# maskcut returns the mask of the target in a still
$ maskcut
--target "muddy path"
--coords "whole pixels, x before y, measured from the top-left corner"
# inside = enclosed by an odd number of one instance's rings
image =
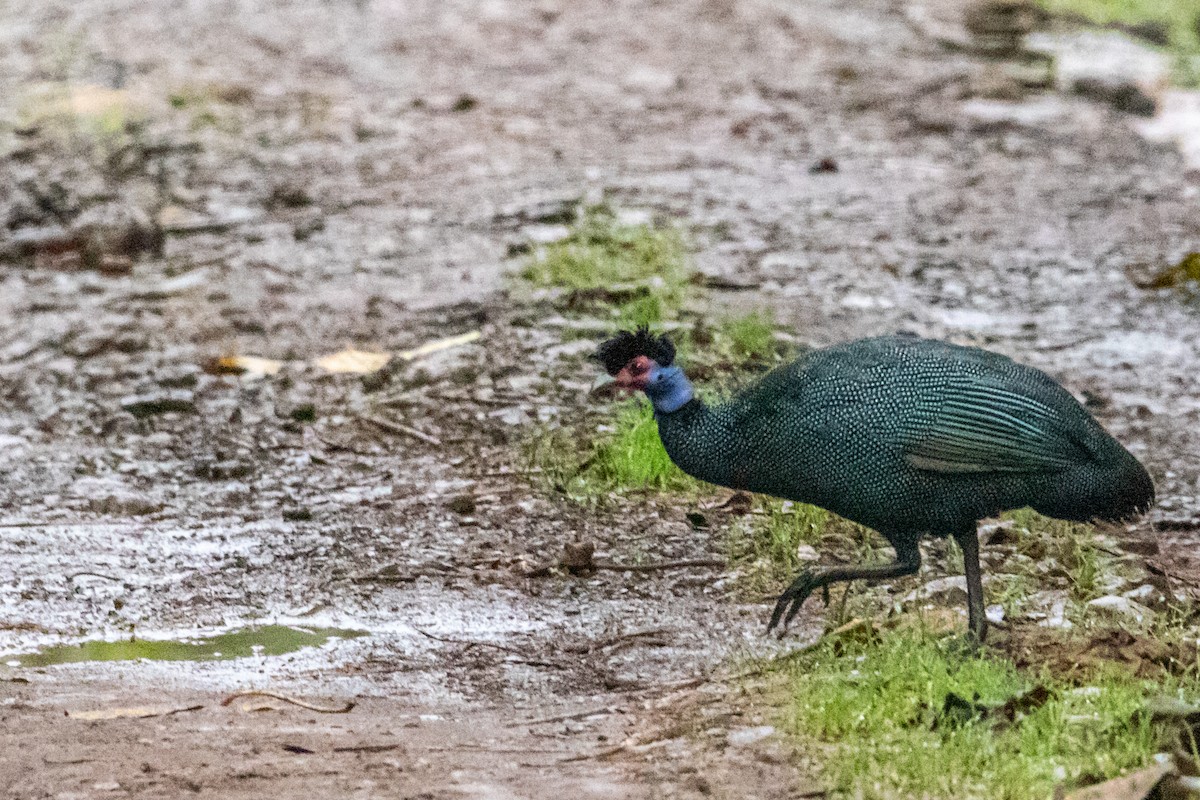
[[[699,270],[756,287],[707,297],[714,312],[768,304],[801,341],[818,345],[898,329],[993,347],[1062,378],[1151,469],[1162,501],[1145,525],[1165,529],[1160,557],[1185,576],[1200,571],[1191,549],[1200,523],[1200,316],[1171,296],[1136,289],[1128,275],[1172,263],[1200,241],[1200,182],[1169,148],[1144,143],[1112,109],[1048,91],[1005,102],[977,96],[990,64],[932,41],[892,2],[465,3],[285,2],[143,5],[90,1],[66,4],[8,2],[0,13],[0,107],[7,119],[1,195],[11,247],[0,266],[0,442],[0,653],[89,638],[176,637],[263,622],[368,630],[369,635],[290,655],[195,663],[151,662],[0,668],[0,792],[9,797],[240,796],[553,797],[787,797],[807,768],[776,739],[754,740],[770,709],[720,700],[720,687],[694,685],[738,656],[788,647],[761,637],[768,606],[731,600],[718,571],[529,577],[572,539],[591,539],[612,560],[699,558],[721,553],[720,531],[694,531],[668,499],[597,512],[554,498],[522,474],[521,445],[536,424],[580,413],[593,372],[581,343],[545,321],[546,308],[507,296],[510,256],[578,197],[677,220],[689,230]],[[53,120],[26,121],[45,84],[112,89],[143,116],[133,144],[84,142]],[[163,222],[162,244],[99,256],[99,270],[28,244],[20,230],[68,229],[95,206],[129,226],[128,207]],[[323,372],[307,362],[345,346],[396,351],[477,329],[478,342],[386,370],[376,381]],[[286,361],[281,374],[253,381],[203,372],[206,360],[238,352]],[[219,706],[230,691],[270,688],[320,704],[358,703],[350,714],[329,715],[250,699]],[[592,757],[646,729],[669,745],[615,758]],[[368,420],[384,409],[424,435],[385,430]],[[814,603],[795,634],[810,639],[822,624]],[[708,721],[695,691],[712,692],[721,711]],[[926,10],[955,25],[954,3]],[[669,737],[672,712],[694,726]]]

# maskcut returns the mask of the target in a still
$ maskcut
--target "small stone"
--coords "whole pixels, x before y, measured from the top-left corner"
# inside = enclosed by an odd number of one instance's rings
[[[795,554],[798,561],[805,562],[816,562],[820,560],[820,556],[818,552],[812,545],[806,543],[802,543],[797,546]]]
[[[596,548],[592,542],[585,541],[565,544],[560,564],[572,574],[590,573],[595,571],[594,553]]]
[[[1072,88],[1075,93],[1096,100],[1107,103],[1119,111],[1138,116],[1152,117],[1156,112],[1158,104],[1137,85],[1131,81],[1120,78],[1106,77],[1082,77],[1075,81]]]
[[[566,225],[550,224],[534,224],[523,227],[522,233],[530,243],[537,245],[551,244],[568,238],[571,234],[570,228]]]
[[[1011,520],[1000,520],[981,524],[978,528],[978,538],[981,546],[990,546],[1015,544],[1017,540],[1015,529],[1015,523]]]
[[[1087,602],[1087,607],[1105,615],[1126,622],[1134,622],[1140,625],[1146,624],[1151,621],[1154,615],[1150,609],[1140,603],[1125,597],[1114,595],[1106,595]]]
[[[1059,597],[1052,602],[1048,610],[1045,614],[1045,618],[1040,621],[1038,626],[1063,630],[1072,628],[1073,624],[1066,617],[1067,601],[1065,597]]]
[[[1120,596],[1152,609],[1163,609],[1170,605],[1173,598],[1157,586],[1147,583],[1141,585],[1122,593]]]
[[[454,513],[462,515],[466,515],[475,513],[477,506],[474,497],[468,494],[462,494],[453,498],[447,503],[447,507]]]
[[[400,243],[393,237],[389,235],[385,235],[374,239],[366,245],[366,252],[369,257],[384,259],[394,258],[401,254],[402,250]]]
[[[904,604],[925,601],[931,601],[945,605],[953,605],[965,603],[968,597],[965,576],[950,576],[930,581],[919,588],[908,593],[903,599]]]
[[[176,389],[124,397],[120,402],[123,409],[139,419],[159,414],[172,412],[187,413],[196,413],[197,409],[193,392],[182,389]]]
[[[308,423],[315,422],[317,418],[317,414],[314,404],[310,403],[303,403],[292,409],[289,413],[289,417],[294,421],[302,423]]]
[[[298,208],[311,205],[313,201],[305,186],[298,183],[286,182],[273,186],[266,201],[267,208]]]
[[[72,235],[82,243],[84,265],[92,269],[110,268],[113,263],[143,253],[158,252],[162,246],[162,231],[138,208],[110,203],[96,206],[83,212],[72,224]]]
[[[985,617],[989,623],[1000,624],[1005,618],[1005,614],[1003,606],[998,604],[990,605],[985,608]]]
[[[809,166],[809,174],[829,174],[836,173],[840,170],[837,161],[830,157],[823,157]]]
[[[771,736],[777,731],[773,726],[757,726],[730,730],[727,735],[727,742],[730,747],[743,747],[751,745]]]

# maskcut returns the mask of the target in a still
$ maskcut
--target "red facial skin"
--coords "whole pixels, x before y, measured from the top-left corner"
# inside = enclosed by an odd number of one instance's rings
[[[637,356],[621,369],[615,377],[615,385],[620,388],[632,391],[642,390],[646,387],[654,362],[646,356]]]

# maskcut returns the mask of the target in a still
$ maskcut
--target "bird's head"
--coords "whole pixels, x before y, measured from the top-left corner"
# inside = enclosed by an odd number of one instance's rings
[[[658,410],[668,412],[676,410],[693,397],[691,387],[680,368],[674,364],[675,347],[666,335],[653,335],[645,326],[633,331],[622,331],[599,346],[595,357],[613,378],[616,387],[630,391],[644,391]]]

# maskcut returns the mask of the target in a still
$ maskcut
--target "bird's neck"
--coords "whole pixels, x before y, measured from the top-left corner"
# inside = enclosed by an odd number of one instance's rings
[[[685,472],[701,480],[738,489],[736,474],[732,474],[734,437],[726,415],[718,413],[723,407],[714,410],[697,397],[690,397],[674,411],[666,412],[656,404],[655,415],[661,440],[672,461]]]
[[[681,369],[677,365],[660,368],[659,379],[654,385],[647,387],[646,392],[654,407],[656,413],[667,414],[676,412],[693,399],[694,395],[693,387]]]

